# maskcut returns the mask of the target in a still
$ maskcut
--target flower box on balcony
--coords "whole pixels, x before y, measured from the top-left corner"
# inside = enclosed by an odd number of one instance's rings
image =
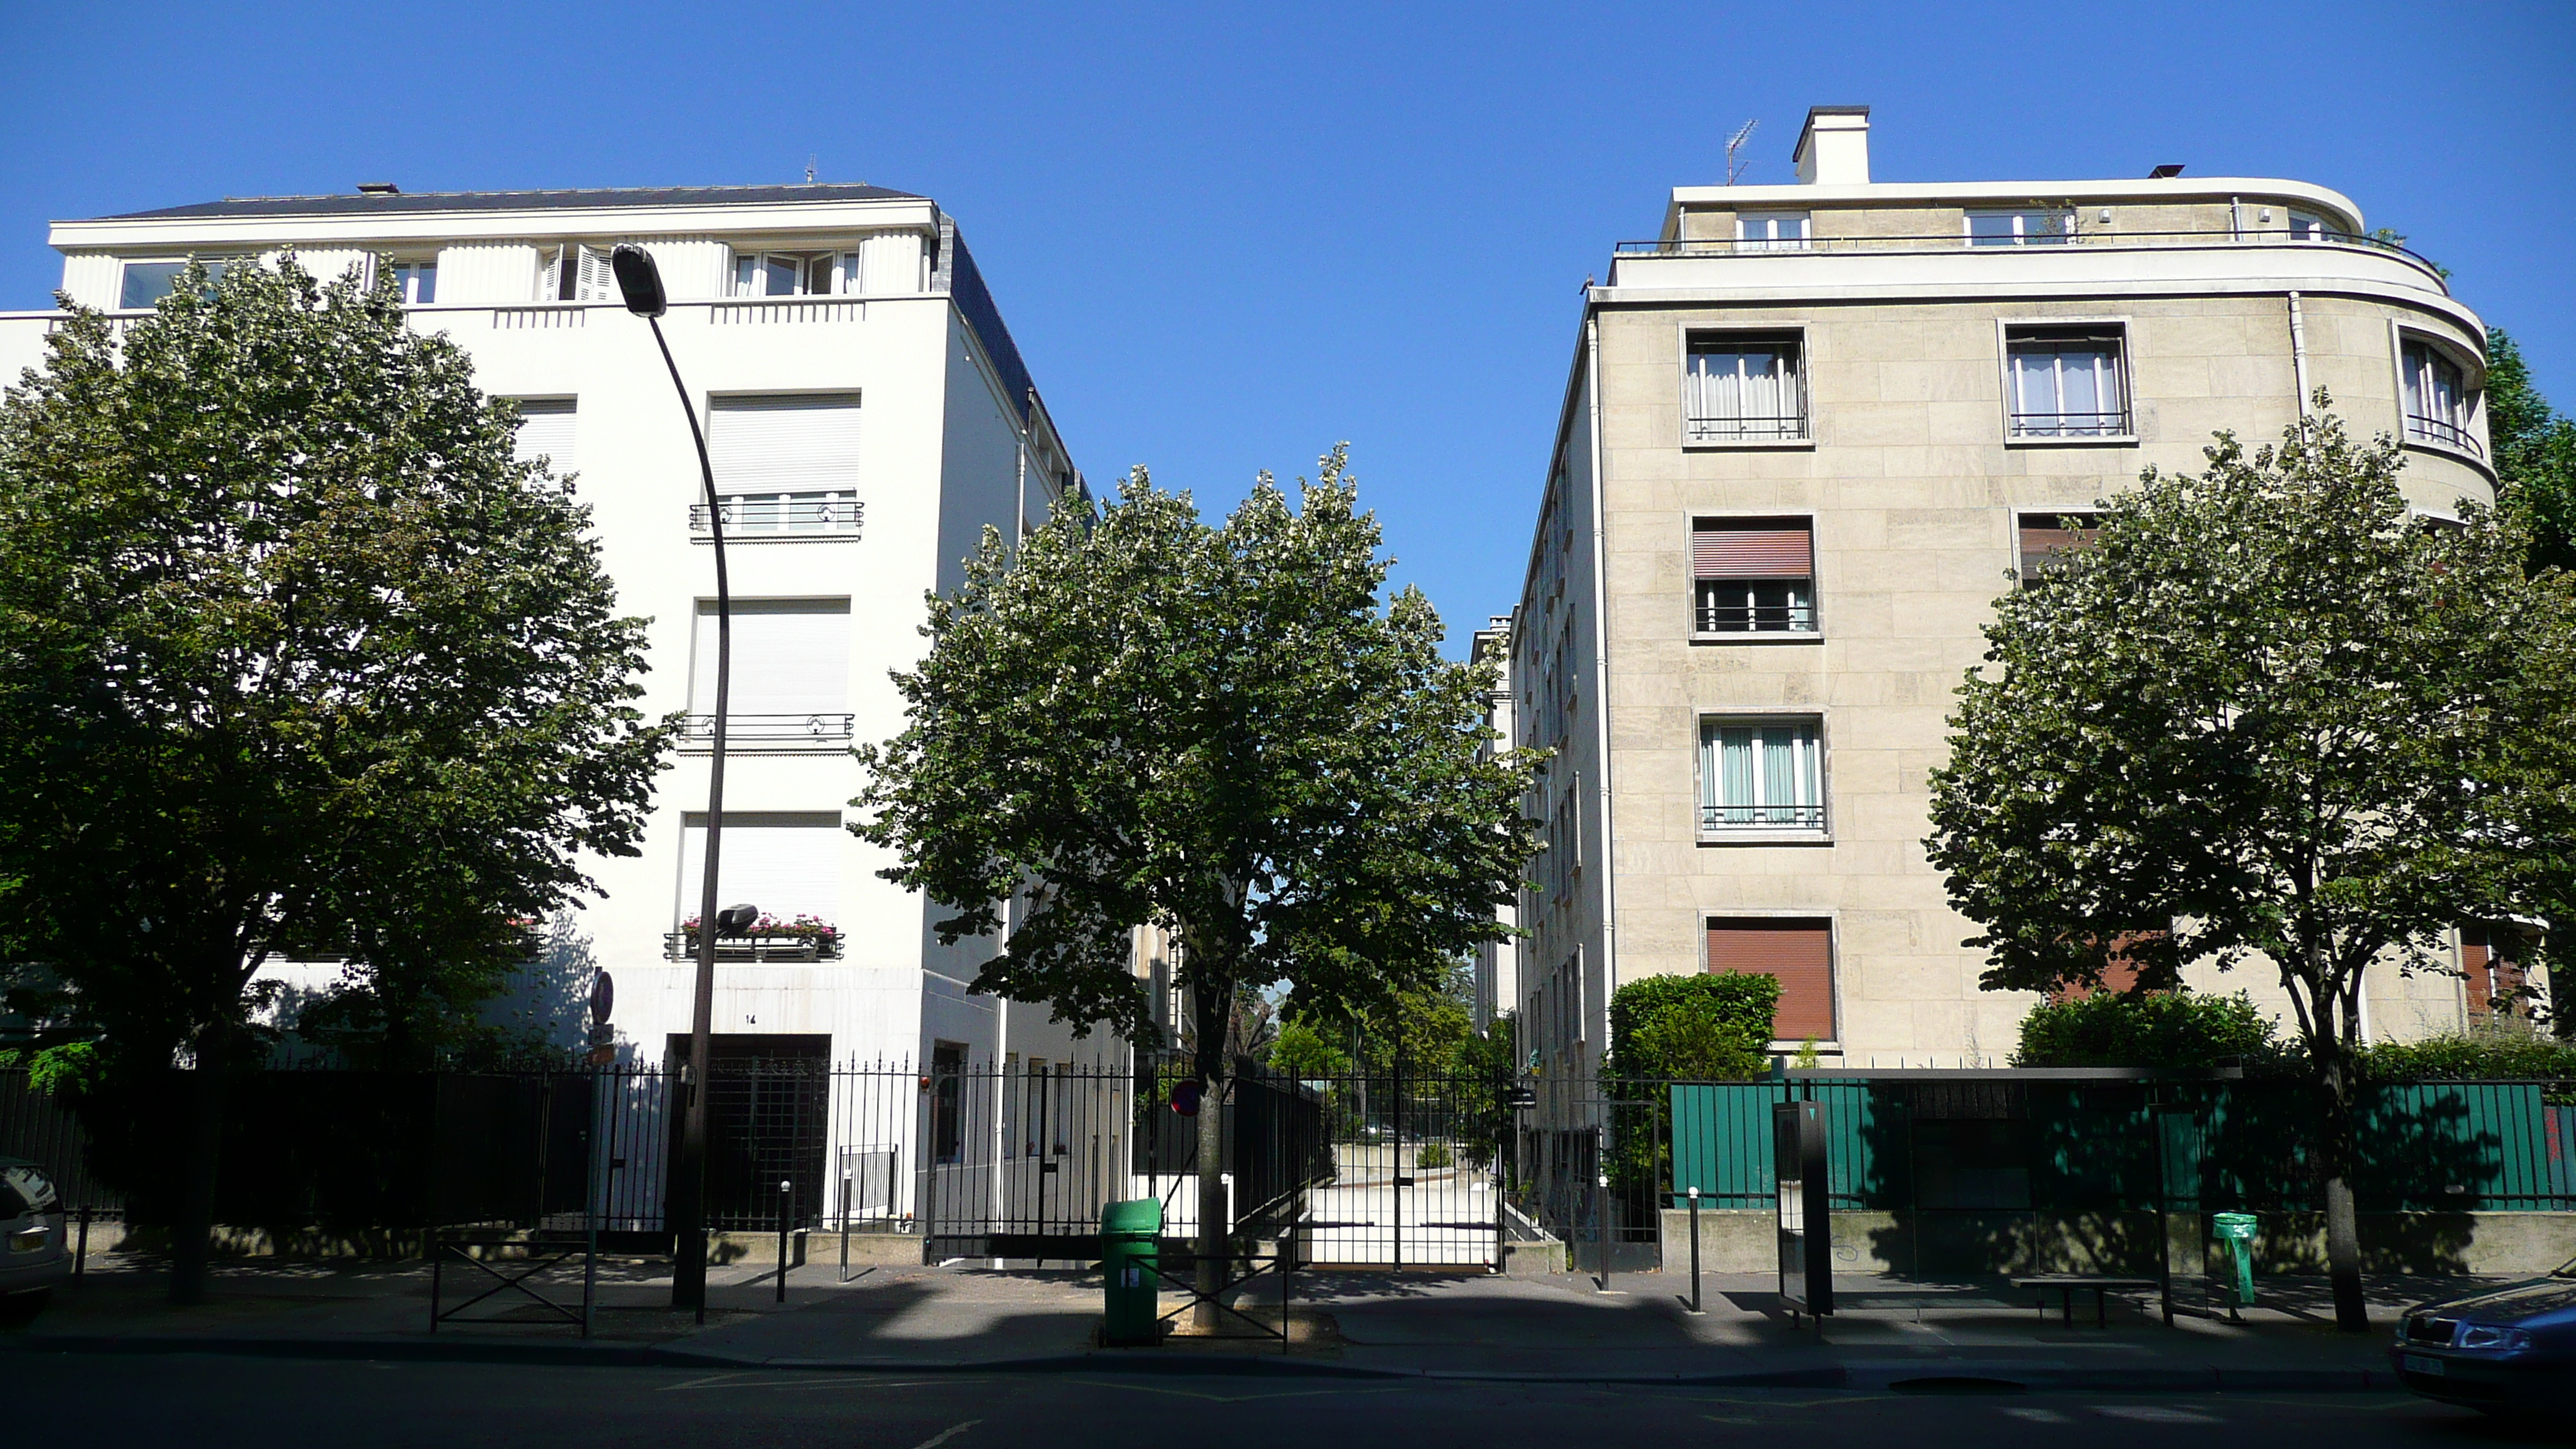
[[[741,936],[719,936],[716,941],[717,960],[729,962],[785,962],[831,960],[841,957],[841,934],[837,927],[807,915],[783,922],[764,916]],[[684,919],[679,930],[665,934],[665,958],[676,961],[695,959],[698,948],[698,917]]]

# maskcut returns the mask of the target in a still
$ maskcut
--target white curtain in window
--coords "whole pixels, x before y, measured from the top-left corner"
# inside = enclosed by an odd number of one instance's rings
[[[732,607],[729,716],[832,714],[848,713],[849,601],[845,599],[734,600]],[[703,715],[714,711],[717,620],[713,601],[699,601],[690,712]]]
[[[2122,426],[2118,347],[2113,341],[2089,340],[2015,342],[2011,353],[2016,431],[2026,433],[2092,435],[2118,432]]]
[[[1814,827],[1821,824],[1821,762],[1816,725],[1798,723],[1713,725],[1704,732],[1702,800],[1705,823],[1714,826]]]
[[[541,457],[550,459],[553,472],[559,476],[573,472],[576,466],[577,400],[568,398],[519,400],[521,419],[515,441],[515,457],[520,461],[531,461]]]
[[[2423,343],[2408,343],[2404,349],[2405,404],[2410,423],[2410,431],[2433,434],[2445,441],[2454,441],[2464,421],[2463,386],[2460,370]]]
[[[858,394],[835,394],[718,398],[710,408],[709,447],[719,492],[728,494],[813,492],[853,489],[859,468],[860,418]]]
[[[1795,346],[1780,342],[1752,342],[1694,349],[1690,355],[1689,418],[1694,441],[1708,437],[1794,437],[1803,433],[1802,404]]]
[[[782,923],[806,914],[839,925],[839,889],[846,837],[838,812],[727,812],[725,816],[719,863],[719,909],[747,903]],[[697,915],[701,905],[705,850],[705,814],[687,814],[674,923]]]

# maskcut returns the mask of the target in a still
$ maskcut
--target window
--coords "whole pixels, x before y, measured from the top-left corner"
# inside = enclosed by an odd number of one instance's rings
[[[955,1164],[963,1160],[964,1114],[962,1083],[966,1049],[962,1043],[935,1040],[931,1055],[931,1146],[934,1163]]]
[[[2335,225],[2327,218],[2318,214],[2292,209],[2288,214],[2289,232],[2293,239],[2301,241],[2348,240],[2350,235]]]
[[[515,457],[520,461],[549,460],[554,474],[560,477],[574,471],[578,400],[570,398],[519,398],[520,421],[515,442]]]
[[[783,923],[806,915],[837,925],[843,842],[847,839],[838,812],[762,812],[726,810],[719,867],[719,898],[723,907],[750,903],[764,916]],[[675,916],[681,920],[697,916],[702,898],[706,817],[702,811],[684,815],[684,837]]]
[[[858,252],[823,253],[738,253],[735,258],[734,295],[740,297],[766,297],[840,294],[859,292],[861,275]]]
[[[2067,438],[2125,436],[2130,430],[2122,363],[2122,328],[2097,324],[2077,327],[2028,327],[2007,329],[2006,346],[2009,380],[2010,434],[2016,438]]]
[[[2070,550],[2090,543],[2099,531],[2098,517],[2087,513],[2024,513],[2018,521],[2019,586],[2028,588],[2062,566],[2062,556]]]
[[[615,283],[609,250],[582,245],[566,244],[542,250],[537,299],[544,301],[573,302],[615,302],[622,299]]]
[[[860,462],[859,397],[854,392],[717,398],[710,405],[708,444],[727,529],[747,533],[856,533],[862,516],[855,486]],[[692,520],[703,525],[703,503],[692,507]]]
[[[2403,383],[2406,433],[2409,441],[2434,443],[2474,452],[2478,449],[2470,426],[2472,403],[2461,368],[2439,349],[2426,342],[2407,340],[2401,345],[2401,370]]]
[[[1812,536],[1806,520],[1752,520],[1703,520],[1694,525],[1692,537],[1694,632],[1703,634],[1766,633],[1813,633],[1817,628],[1812,585]]]
[[[173,290],[177,280],[187,265],[187,259],[127,262],[122,269],[119,306],[124,309],[149,309]],[[195,259],[204,267],[209,293],[236,258],[200,257]]]
[[[410,260],[391,263],[391,271],[400,300],[407,305],[427,305],[435,302],[437,267],[436,260]]]
[[[1794,251],[1807,249],[1809,219],[1807,213],[1738,213],[1736,234],[1739,251]]]
[[[1785,1042],[1837,1040],[1834,997],[1830,922],[1822,919],[1714,918],[1707,922],[1707,969],[1711,972],[1735,972],[1773,976],[1782,988],[1773,1019],[1773,1040]]]
[[[1966,214],[1966,234],[1970,246],[2010,246],[2064,244],[2073,238],[2076,226],[2074,213],[2061,209],[1972,211]]]
[[[1735,832],[1821,831],[1825,827],[1819,723],[1814,719],[1762,721],[1710,718],[1702,725],[1700,825],[1703,835],[1718,836]]]
[[[2490,1024],[2500,1017],[2524,1015],[2522,994],[2527,980],[2522,963],[2532,943],[2513,928],[2471,924],[2460,927],[2460,960],[2464,975],[2467,1016],[2471,1025]]]
[[[1800,364],[1800,343],[1797,337],[1695,336],[1689,341],[1685,390],[1685,442],[1695,444],[1761,440],[1806,439],[1809,435],[1805,392]]]
[[[764,746],[775,748],[847,741],[853,723],[849,711],[850,608],[847,598],[738,600],[732,602],[729,686],[727,705],[728,749]],[[699,601],[694,671],[692,682],[689,739],[703,745],[714,711],[717,618],[713,600]]]

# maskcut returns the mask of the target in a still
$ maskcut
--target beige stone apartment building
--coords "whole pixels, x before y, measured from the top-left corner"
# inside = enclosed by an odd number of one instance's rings
[[[2370,240],[2355,202],[2304,181],[2185,177],[2176,166],[2133,180],[1873,184],[1866,107],[1817,107],[1798,140],[1796,185],[1676,187],[1655,240],[1620,244],[1604,282],[1588,291],[1522,595],[1508,627],[1516,742],[1557,752],[1528,804],[1550,840],[1520,904],[1515,1003],[1530,1065],[1579,1077],[1597,1063],[1616,986],[1655,973],[1742,969],[1781,977],[1780,1049],[1812,1043],[1825,1065],[1999,1065],[2034,997],[1978,990],[1982,958],[1925,857],[1927,773],[1943,760],[1952,689],[1983,652],[1978,630],[2025,561],[2060,544],[2059,519],[2132,484],[2144,465],[2195,470],[2215,429],[2272,439],[2320,386],[2355,433],[2403,437],[2408,497],[2430,516],[2493,496],[2482,404],[2484,329],[2422,258]],[[2372,1033],[2405,1036],[2462,1024],[2484,1006],[2481,981],[2388,974],[2367,983]],[[2241,969],[2224,981],[2278,1005],[2277,986]],[[2482,971],[2484,947],[2472,936],[2462,965]]]

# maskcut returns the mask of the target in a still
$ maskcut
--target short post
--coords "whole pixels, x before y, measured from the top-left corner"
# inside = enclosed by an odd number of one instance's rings
[[[92,1211],[91,1206],[85,1201],[79,1211],[73,1280],[80,1281],[84,1275],[86,1250]]]
[[[1611,1274],[1610,1247],[1606,1224],[1606,1200],[1609,1179],[1607,1173],[1597,1174],[1594,1221],[1599,1274],[1598,1291],[1605,1293],[1610,1291]]]
[[[1688,1191],[1691,1273],[1692,1288],[1691,1301],[1691,1313],[1696,1314],[1702,1313],[1701,1278],[1701,1247],[1699,1221],[1699,1212],[1701,1192],[1697,1186],[1691,1186]]]
[[[782,1179],[779,1185],[779,1200],[777,1242],[777,1261],[778,1269],[775,1295],[776,1301],[783,1304],[786,1300],[792,1194],[792,1179]]]

